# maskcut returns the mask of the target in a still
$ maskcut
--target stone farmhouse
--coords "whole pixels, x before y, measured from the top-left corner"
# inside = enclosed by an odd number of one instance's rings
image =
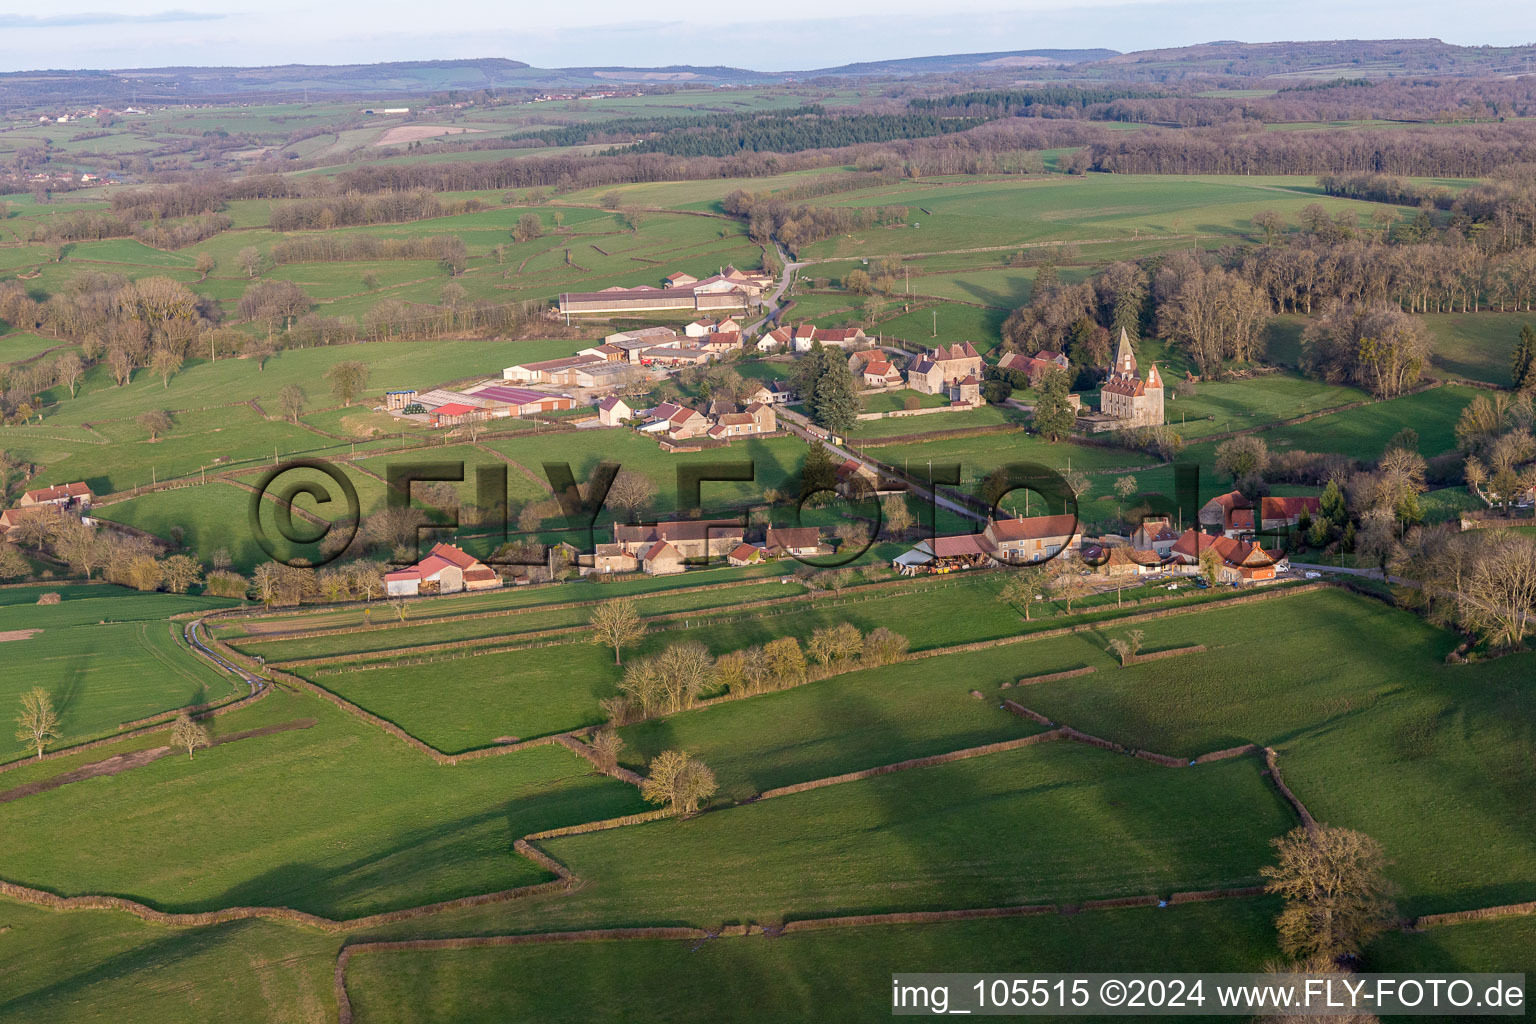
[[[733,437],[771,433],[777,430],[777,417],[773,406],[760,402],[753,402],[740,412],[726,412],[717,416],[715,422],[706,433],[712,439],[721,440]]]
[[[745,533],[739,520],[704,520],[665,521],[646,525],[614,524],[614,548],[603,553],[611,560],[616,560],[620,553],[631,556],[644,572],[661,575],[684,571],[688,560],[704,561],[722,559],[744,543]]]
[[[88,485],[82,481],[25,491],[18,502],[18,507],[23,509],[39,506],[55,506],[61,508],[90,507],[94,497]]]
[[[968,396],[964,399],[969,405],[979,401],[979,386],[983,371],[983,360],[970,342],[961,342],[951,346],[943,346],[927,351],[909,366],[906,374],[908,386],[914,390],[928,394],[948,394],[953,402],[962,400],[959,391],[963,388]]]
[[[438,542],[426,557],[414,565],[384,574],[386,593],[391,596],[412,596],[430,594],[441,594],[492,589],[501,586],[501,579],[496,572],[456,546]]]
[[[904,576],[922,572],[946,572],[957,569],[1034,564],[1081,549],[1081,537],[1075,515],[1065,514],[1045,516],[990,520],[981,533],[943,536],[922,541],[893,561],[896,567]]]

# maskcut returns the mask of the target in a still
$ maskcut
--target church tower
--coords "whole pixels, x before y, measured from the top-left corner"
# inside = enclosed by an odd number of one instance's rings
[[[1137,375],[1138,365],[1125,328],[1123,326],[1119,338],[1118,349],[1112,375],[1117,376],[1133,377]]]

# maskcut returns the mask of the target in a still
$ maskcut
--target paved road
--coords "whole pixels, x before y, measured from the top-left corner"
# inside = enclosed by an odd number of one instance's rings
[[[254,693],[266,685],[266,680],[245,670],[229,661],[205,644],[199,636],[199,631],[203,626],[203,619],[196,619],[184,627],[184,636],[190,646],[198,653],[218,666],[242,678]]]
[[[878,462],[864,456],[853,450],[821,438],[809,430],[810,422],[803,414],[781,406],[777,409],[779,418],[790,431],[811,443],[819,443],[831,453],[845,460],[852,460],[879,473],[881,468]],[[985,517],[968,507],[945,497],[941,494],[935,495],[928,489],[909,483],[911,492],[923,498],[933,498],[937,505],[979,522],[985,522]]]
[[[1293,569],[1305,571],[1315,571],[1325,573],[1332,573],[1378,579],[1385,578],[1387,582],[1397,585],[1416,587],[1420,584],[1416,581],[1401,577],[1388,575],[1384,577],[1380,569],[1365,569],[1307,563],[1303,563],[1292,560],[1290,564]]]
[[[764,306],[768,311],[765,315],[744,328],[744,335],[754,332],[779,312],[779,301],[791,282],[796,271],[805,264],[791,261],[785,251],[775,241],[774,246],[783,267],[781,278],[776,288],[765,301]]]

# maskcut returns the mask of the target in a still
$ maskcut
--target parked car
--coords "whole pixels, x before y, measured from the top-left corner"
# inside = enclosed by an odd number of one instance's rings
[[[1320,572],[1309,570],[1304,573],[1305,578],[1310,579],[1315,579],[1320,578],[1322,574]]]

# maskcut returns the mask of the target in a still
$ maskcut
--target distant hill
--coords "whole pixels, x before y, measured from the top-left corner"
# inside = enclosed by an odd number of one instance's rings
[[[673,65],[658,67],[592,66],[548,69],[505,58],[412,61],[371,64],[137,68],[107,71],[57,70],[0,73],[0,105],[23,104],[206,101],[216,98],[282,98],[297,94],[365,99],[489,88],[582,90],[609,84],[662,84],[745,85],[829,77],[896,78],[968,72],[976,75],[1022,73],[1042,80],[1129,80],[1172,81],[1204,77],[1380,77],[1406,75],[1438,76],[1536,73],[1536,46],[1464,47],[1433,39],[1258,42],[1218,41],[1183,47],[1121,53],[1108,49],[1033,49],[915,57],[784,72],[765,72],[726,66]]]
[[[1536,46],[1482,47],[1459,46],[1432,39],[1294,41],[1262,43],[1219,41],[1189,46],[1118,54],[1073,70],[1108,78],[1174,78],[1195,74],[1249,77],[1330,77],[1340,75],[1355,77],[1378,77],[1412,75],[1467,75],[1520,74],[1536,72]]]
[[[1030,69],[1096,62],[1119,56],[1118,51],[1100,48],[1075,50],[1049,49],[1023,50],[932,56],[856,63],[812,71],[791,73],[796,77],[825,76],[900,76],[974,70]]]

